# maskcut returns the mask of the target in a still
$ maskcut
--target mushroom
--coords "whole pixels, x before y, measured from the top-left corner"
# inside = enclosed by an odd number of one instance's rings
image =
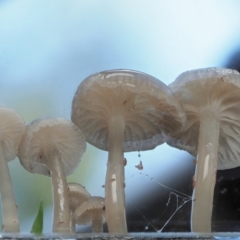
[[[78,165],[82,156],[86,149],[86,145],[85,138],[79,128],[70,121],[59,118],[46,118],[44,119],[39,119],[35,120],[28,125],[27,124],[26,130],[21,143],[19,151],[19,158],[21,163],[26,170],[32,173],[37,173],[42,175],[51,176],[52,181],[54,208],[53,221],[53,232],[69,232],[69,200],[66,180],[66,176],[72,174],[72,173]]]
[[[175,134],[183,126],[185,119],[185,115],[179,103],[167,86],[159,80],[149,75],[139,72],[131,70],[111,70],[94,74],[85,79],[79,86],[75,94],[72,104],[72,121],[83,131],[87,142],[101,149],[109,152],[108,156],[107,171],[105,181],[105,194],[106,210],[108,229],[110,233],[126,234],[127,230],[125,212],[124,173],[124,152],[150,150],[165,142],[165,134],[170,135]]]
[[[71,182],[67,184],[68,188],[69,198],[70,218],[70,230],[71,232],[75,232],[75,225],[76,225],[75,221],[73,217],[74,212],[77,207],[84,202],[91,196],[89,192],[80,184]]]
[[[213,200],[214,191],[216,176],[216,170],[234,168],[240,165],[240,112],[239,108],[240,100],[240,74],[235,70],[220,68],[209,68],[205,69],[194,70],[183,73],[169,86],[179,100],[186,112],[187,122],[183,130],[172,138],[168,139],[167,143],[172,146],[186,150],[193,155],[197,156],[192,203],[191,226],[193,232],[211,232],[211,223]]]
[[[17,113],[13,110],[8,108],[0,107],[0,190],[2,203],[3,221],[3,228],[4,232],[19,232],[19,222],[16,203],[10,173],[8,166],[8,162],[15,159],[17,155],[19,145],[25,129],[25,124],[23,118]]]
[[[100,197],[89,197],[88,200],[79,205],[76,209],[74,213],[74,218],[77,224],[80,225],[87,225],[92,224],[92,231],[95,233],[102,233],[103,231],[103,225],[106,221],[105,209],[104,198]]]

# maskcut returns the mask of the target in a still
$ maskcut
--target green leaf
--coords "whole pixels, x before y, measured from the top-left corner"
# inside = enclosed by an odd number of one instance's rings
[[[43,203],[41,200],[38,212],[34,222],[32,226],[31,233],[37,234],[41,234],[43,230]]]

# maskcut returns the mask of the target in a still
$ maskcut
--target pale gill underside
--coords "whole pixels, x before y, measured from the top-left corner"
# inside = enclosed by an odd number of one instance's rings
[[[27,170],[33,173],[38,173],[44,175],[51,176],[48,167],[49,161],[51,161],[48,156],[55,150],[57,150],[61,159],[62,164],[65,174],[68,175],[72,173],[78,165],[82,156],[86,149],[85,137],[78,128],[71,122],[67,120],[58,118],[59,119],[48,119],[36,120],[28,125],[20,147],[19,156],[21,163],[25,168]]]
[[[7,161],[10,161],[16,158],[18,152],[18,148],[25,129],[25,124],[23,118],[17,113],[11,109],[0,107],[0,142],[2,142],[2,144]]]
[[[164,134],[173,134],[182,127],[183,118],[178,112],[180,107],[174,97],[172,101],[170,91],[159,90],[157,86],[152,86],[146,81],[144,86],[138,87],[135,80],[134,82],[121,83],[115,84],[113,81],[106,85],[103,81],[99,83],[95,81],[87,88],[81,84],[73,100],[72,116],[72,120],[83,132],[86,138],[87,142],[101,149],[108,150],[108,121],[111,117],[122,116],[125,122],[124,141],[123,146],[125,151],[132,151],[152,149],[166,141],[165,140]],[[170,105],[171,100],[172,104],[176,101],[176,106]],[[137,87],[132,87],[132,85]]]
[[[83,202],[87,200],[91,195],[90,194],[82,185],[77,183],[72,183],[72,182],[67,184],[68,188],[69,198],[70,203],[69,207],[73,210],[75,210],[75,208]]]
[[[105,223],[106,221],[106,214],[104,209],[105,207],[104,198],[100,197],[96,197],[95,196],[91,197],[86,201],[80,205],[79,206],[75,212],[76,219],[76,223],[80,225],[84,225],[91,224],[93,219],[95,215],[100,214],[102,215],[102,222]]]
[[[197,153],[197,150],[199,134],[199,113],[205,109],[212,109],[212,110],[220,120],[219,144],[218,159],[218,169],[220,170],[234,168],[240,166],[240,99],[240,89],[234,84],[226,82],[224,78],[220,78],[211,80],[211,83],[203,82],[197,84],[193,81],[185,84],[189,86],[187,90],[185,86],[181,86],[175,94],[176,96],[182,104],[186,112],[187,123],[183,131],[177,134],[174,138],[171,138],[166,142],[170,145],[187,151],[196,157]]]

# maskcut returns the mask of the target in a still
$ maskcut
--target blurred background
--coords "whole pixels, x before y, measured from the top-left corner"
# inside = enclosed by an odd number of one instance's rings
[[[27,123],[37,118],[49,116],[70,119],[72,98],[80,82],[89,75],[102,70],[125,68],[145,72],[158,78],[166,84],[170,84],[180,73],[192,69],[210,67],[226,67],[240,69],[240,2],[236,0],[227,1],[157,0],[134,0],[128,1],[112,0],[65,1],[41,0],[0,0],[0,105],[12,108],[21,114]],[[192,186],[192,177],[194,170],[193,157],[186,152],[171,148],[164,144],[151,151],[124,154],[128,162],[125,169],[127,216],[129,231],[136,232],[159,231],[190,231],[190,218]],[[19,211],[22,232],[29,232],[37,212],[40,201],[44,202],[44,233],[51,233],[52,213],[52,195],[50,178],[26,172],[17,159],[9,163]],[[219,171],[215,194],[213,218],[213,231],[239,231],[240,223],[240,170],[237,168],[229,171]],[[93,196],[104,196],[103,186],[105,179],[107,153],[88,145],[88,149],[75,173],[68,177],[66,181],[82,183]],[[136,168],[141,160],[143,164],[143,171]]]

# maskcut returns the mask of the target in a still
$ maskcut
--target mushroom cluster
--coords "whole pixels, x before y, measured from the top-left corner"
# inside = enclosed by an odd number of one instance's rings
[[[89,192],[80,184],[71,182],[67,184],[68,188],[69,201],[70,215],[70,231],[75,234],[75,228],[76,224],[81,225],[92,225],[92,231],[96,233],[100,233],[103,232],[103,225],[106,221],[105,206],[105,202],[104,198],[101,197],[91,196]]]
[[[240,74],[234,70],[219,68],[208,68],[189,71],[182,74],[171,84],[167,86],[159,80],[147,74],[131,70],[112,70],[100,72],[89,76],[81,82],[77,89],[72,102],[71,121],[60,118],[48,118],[36,119],[26,126],[22,117],[14,111],[4,107],[0,107],[0,189],[3,213],[3,231],[8,232],[19,232],[19,223],[16,203],[7,162],[19,157],[20,162],[27,171],[51,177],[53,198],[54,204],[52,233],[66,233],[75,232],[75,225],[92,224],[92,232],[103,232],[103,223],[107,222],[108,233],[124,235],[128,233],[125,208],[125,188],[124,168],[126,164],[123,152],[151,150],[165,142],[174,147],[185,150],[197,157],[192,202],[191,227],[193,232],[211,232],[211,221],[214,189],[217,169],[228,169],[240,166],[240,107]],[[83,186],[77,183],[67,183],[66,176],[70,175],[77,168],[86,149],[86,142],[100,149],[108,151],[108,158],[105,182],[105,197],[92,196]],[[135,167],[141,168],[142,164]]]

